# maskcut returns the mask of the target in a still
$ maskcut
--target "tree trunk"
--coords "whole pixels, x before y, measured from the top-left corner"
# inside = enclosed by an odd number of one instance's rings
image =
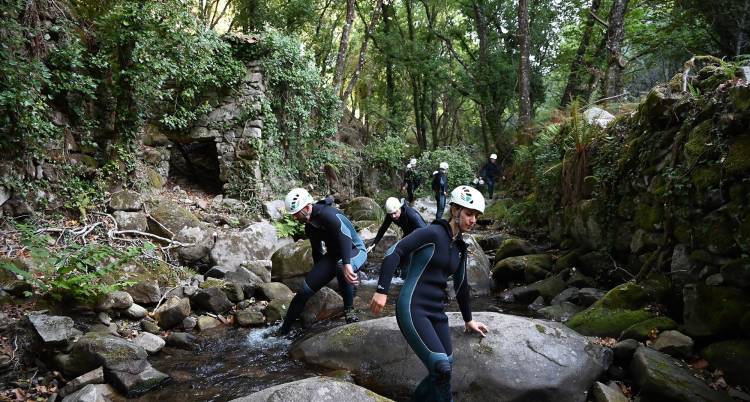
[[[624,19],[627,8],[628,0],[613,0],[612,8],[610,12],[609,21],[609,27],[607,33],[607,48],[608,54],[607,63],[607,67],[604,80],[604,98],[617,95],[621,93],[623,88],[622,75],[624,68],[624,60],[621,53],[621,49],[624,36]]]
[[[352,24],[354,19],[355,0],[347,0],[347,8],[346,19],[342,31],[337,59],[336,67],[333,79],[334,92],[341,97],[343,95],[341,91],[342,89],[343,76],[351,31]]]
[[[386,74],[386,97],[388,117],[387,121],[389,131],[395,131],[396,129],[394,119],[396,115],[395,83],[394,82],[394,60],[391,47],[387,45],[384,49],[382,49],[385,54]],[[394,16],[392,2],[382,3],[383,29],[386,39],[386,43],[390,43],[391,23],[391,17]]]
[[[482,137],[485,153],[489,153],[490,147],[489,136],[494,134],[487,118],[487,109],[491,104],[491,99],[488,80],[491,73],[488,71],[488,50],[487,23],[484,17],[483,7],[475,1],[473,4],[475,23],[479,45],[478,56],[477,61],[479,73],[477,79],[477,84],[479,95],[482,100],[482,105],[480,105],[480,110],[482,131]]]
[[[585,73],[584,62],[584,58],[590,44],[593,28],[595,24],[595,16],[598,12],[601,5],[601,0],[592,0],[592,2],[578,49],[571,64],[570,70],[566,86],[564,90],[560,105],[564,107],[579,95],[580,97],[580,89],[581,81]]]
[[[423,151],[427,149],[426,129],[424,119],[422,96],[419,85],[420,79],[416,72],[411,72],[411,78],[412,92],[416,132],[415,136],[420,149]],[[411,4],[411,0],[405,0],[405,4],[407,11],[407,17],[409,37],[410,42],[413,44],[415,40],[414,24],[413,15],[413,10]]]
[[[529,56],[530,48],[529,19],[528,0],[519,0],[518,9],[519,42],[520,54],[519,77],[519,125],[524,131],[530,126],[531,122],[530,80],[530,63]]]
[[[364,35],[363,42],[360,51],[358,63],[352,77],[349,82],[343,95],[342,100],[348,98],[357,82],[363,66],[364,66],[366,59],[366,55],[369,41],[374,31],[376,25],[378,24],[383,0],[378,0],[373,9],[373,15],[371,20]]]

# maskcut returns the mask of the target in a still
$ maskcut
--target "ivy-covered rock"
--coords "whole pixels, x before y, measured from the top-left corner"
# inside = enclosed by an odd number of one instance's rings
[[[348,218],[352,221],[372,220],[373,221],[382,221],[384,216],[384,212],[380,206],[372,199],[367,197],[356,197],[347,203],[344,208],[344,212]]]
[[[643,341],[660,332],[677,328],[677,323],[668,317],[663,316],[659,316],[634,324],[623,331],[620,336],[620,339],[634,339],[639,341]]]
[[[688,285],[683,288],[683,296],[684,306],[683,315],[685,332],[691,336],[729,335],[740,333],[740,323],[745,313],[750,307],[750,296],[738,288],[728,287],[708,286],[699,284],[697,285]]]
[[[744,340],[731,340],[718,342],[710,345],[701,351],[701,355],[709,362],[711,366],[722,370],[727,381],[732,385],[740,385],[745,388],[750,388],[750,372],[747,368],[747,365],[750,360],[750,340],[742,339]]]

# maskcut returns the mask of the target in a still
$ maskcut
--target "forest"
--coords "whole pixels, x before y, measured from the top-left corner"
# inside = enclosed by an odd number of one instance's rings
[[[0,5],[0,381],[0,400],[201,400],[224,401],[317,400],[314,393],[326,392],[333,400],[580,401],[750,401],[750,379],[745,368],[750,352],[750,45],[750,0],[341,0],[4,0]],[[419,259],[407,240],[443,225],[460,245],[459,268],[452,268],[439,303],[454,353],[446,375],[422,356],[402,324],[405,299],[429,281],[406,274]],[[324,228],[322,211],[336,211],[340,226]],[[323,282],[320,262],[340,257]],[[461,193],[482,201],[472,209],[459,198]],[[352,264],[338,247],[352,244]],[[341,231],[349,240],[328,240]]]

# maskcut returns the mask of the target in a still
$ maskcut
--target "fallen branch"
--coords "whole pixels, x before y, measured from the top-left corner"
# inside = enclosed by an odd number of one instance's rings
[[[153,217],[148,211],[145,202],[143,205],[144,212],[146,213],[146,217],[151,220],[155,223],[162,229],[165,231],[173,238],[175,237],[175,234],[160,222]]]
[[[123,230],[119,231],[108,231],[108,237],[113,238],[117,235],[136,235],[148,237],[156,239],[167,243],[171,246],[172,245],[176,245],[181,247],[185,247],[194,246],[194,243],[184,243],[166,238],[156,235],[149,233],[136,230]],[[124,239],[120,238],[120,240],[128,240]]]
[[[165,292],[164,293],[159,301],[153,310],[155,312],[159,307],[169,293],[176,289],[176,288],[180,286],[176,286],[171,288]]]
[[[608,97],[599,99],[584,106],[580,109],[584,109],[588,107],[604,101],[606,101],[614,99],[628,95],[627,91],[622,93],[621,94]]]

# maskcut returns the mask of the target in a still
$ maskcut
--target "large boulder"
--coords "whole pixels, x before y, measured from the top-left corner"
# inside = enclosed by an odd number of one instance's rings
[[[75,336],[80,335],[80,331],[74,328],[74,322],[70,317],[60,316],[50,316],[43,314],[29,314],[27,318],[32,327],[41,340],[44,345],[50,347],[63,347],[73,340]]]
[[[222,289],[217,287],[210,287],[205,289],[201,289],[191,298],[191,302],[195,304],[199,308],[214,313],[223,313],[233,307],[233,304]]]
[[[492,276],[494,280],[499,282],[506,281],[510,281],[523,280],[527,283],[531,283],[549,276],[553,265],[553,261],[552,257],[546,254],[534,254],[532,255],[527,255],[510,257],[499,260],[495,265],[492,271]]]
[[[583,116],[587,123],[593,126],[597,126],[601,128],[604,128],[608,126],[610,122],[614,120],[615,116],[605,110],[598,107],[590,107],[583,112]]]
[[[527,255],[536,253],[534,247],[528,242],[522,239],[514,238],[509,238],[504,240],[496,250],[495,255],[496,261],[500,261],[506,258]]]
[[[692,336],[735,335],[740,333],[740,322],[743,316],[750,308],[750,296],[739,288],[711,286],[699,284],[697,285],[688,285],[683,288],[684,310],[683,308],[684,329],[686,334]]]
[[[127,230],[148,231],[148,224],[147,217],[145,213],[140,211],[136,212],[116,211],[112,214],[120,230]]]
[[[236,269],[247,261],[262,260],[267,260],[281,247],[293,241],[288,238],[280,239],[277,237],[275,227],[267,222],[263,221],[255,223],[241,231],[235,231],[223,232],[219,234],[217,239],[210,254],[212,264],[221,266],[232,269]]]
[[[304,275],[311,270],[313,264],[312,251],[310,242],[306,240],[302,240],[295,243],[284,245],[275,252],[271,258],[272,264],[272,268],[271,273],[272,279],[277,281]]]
[[[618,337],[624,330],[637,323],[644,321],[653,317],[655,313],[645,308],[652,299],[647,290],[642,286],[634,283],[628,282],[614,288],[608,292],[600,299],[585,310],[573,316],[567,323],[569,327],[584,335]]]
[[[191,311],[189,299],[184,298],[180,298],[176,296],[172,296],[165,301],[165,303],[160,306],[154,311],[154,315],[159,324],[160,327],[166,329],[170,329],[182,323],[185,318],[190,315]]]
[[[343,300],[341,296],[333,290],[327,287],[324,287],[319,291],[315,293],[306,304],[301,318],[303,326],[307,327],[314,323],[334,316],[337,314],[341,313],[343,306]]]
[[[126,288],[126,292],[130,294],[135,303],[147,305],[158,303],[161,298],[161,290],[157,282],[152,280],[145,280],[139,282],[128,288]]]
[[[113,211],[138,211],[142,209],[143,204],[141,195],[136,192],[128,190],[123,190],[112,194],[110,199],[109,206]]]
[[[669,356],[646,347],[639,347],[634,354],[630,369],[636,383],[640,388],[642,396],[654,401],[683,402],[729,402],[733,400],[725,392],[712,390],[704,382],[697,378],[677,360]]]
[[[501,314],[480,312],[474,314],[474,319],[486,323],[491,330],[486,338],[463,334],[464,324],[459,313],[448,313],[452,337],[455,363],[453,370],[453,390],[461,395],[461,401],[517,401],[522,400],[567,402],[586,400],[586,391],[610,364],[611,358],[609,351],[594,344],[558,323]],[[394,394],[412,393],[427,371],[401,335],[394,316],[337,327],[299,342],[292,350],[293,357],[326,368],[350,370],[358,379],[385,393]]]
[[[203,259],[208,256],[214,246],[214,233],[211,227],[206,224],[202,223],[198,226],[184,227],[176,233],[175,240],[185,244],[191,244],[191,245],[178,248],[178,255],[183,262],[189,264],[194,263]]]
[[[349,219],[353,221],[382,221],[385,212],[382,209],[373,199],[365,197],[356,197],[347,203],[344,208],[344,212]]]
[[[276,300],[281,301],[288,303],[294,297],[294,293],[285,284],[278,282],[263,283],[258,289],[258,297],[265,300],[272,301]]]
[[[345,401],[350,402],[384,402],[392,400],[376,394],[367,389],[348,382],[326,377],[313,377],[271,387],[244,397],[232,400],[232,402],[327,402]]]
[[[490,262],[484,251],[475,238],[469,235],[463,237],[468,246],[467,270],[467,274],[472,296],[486,295],[490,293],[493,281],[490,276],[491,268]]]
[[[285,207],[284,200],[274,200],[268,201],[263,203],[264,207],[266,213],[272,221],[277,221],[282,219],[285,213]]]
[[[200,221],[190,210],[168,199],[157,199],[149,205],[149,211],[153,219],[149,219],[149,231],[154,234],[170,239],[177,235],[184,227],[200,227]]]
[[[701,354],[712,366],[723,371],[726,379],[731,385],[740,385],[747,389],[750,388],[750,372],[747,368],[747,362],[750,361],[750,341],[746,340],[731,340],[718,342],[710,345],[703,350]]]

